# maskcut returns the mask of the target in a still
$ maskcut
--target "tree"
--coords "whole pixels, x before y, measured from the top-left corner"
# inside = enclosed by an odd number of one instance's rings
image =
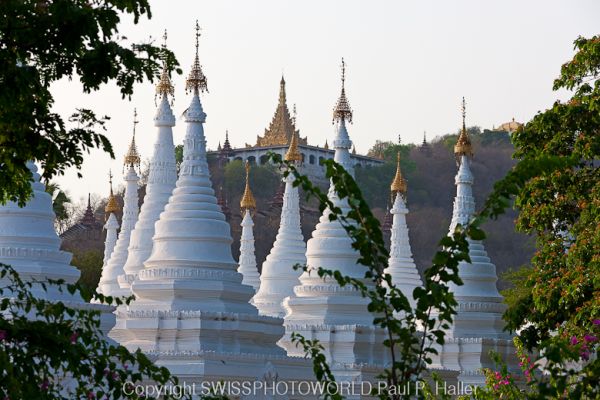
[[[70,219],[69,206],[72,202],[71,198],[69,197],[67,193],[63,191],[57,183],[48,182],[45,187],[46,192],[52,196],[53,206],[53,210],[55,214],[55,228],[59,234],[63,232],[68,228]]]
[[[46,180],[72,166],[79,168],[83,161],[83,153],[96,146],[112,155],[112,148],[107,138],[95,130],[103,127],[106,117],[98,119],[92,111],[79,109],[68,120],[75,126],[68,129],[62,117],[50,111],[54,101],[49,86],[56,80],[78,76],[85,92],[97,91],[103,83],[114,81],[120,89],[123,97],[131,95],[134,83],[153,78],[158,68],[159,55],[163,55],[168,68],[176,67],[177,62],[171,53],[148,44],[137,44],[128,49],[121,45],[126,39],[117,35],[121,15],[132,15],[136,24],[142,14],[151,15],[147,0],[98,0],[91,2],[84,0],[7,0],[0,2],[0,84],[0,202],[17,201],[22,207],[31,195],[32,175],[25,163],[30,160],[41,161]],[[62,281],[23,282],[12,267],[0,263],[0,398],[8,399],[33,398],[55,399],[70,398],[140,398],[135,392],[131,393],[131,384],[152,381],[160,385],[177,383],[166,368],[157,367],[139,351],[131,353],[125,348],[108,341],[100,329],[100,312],[94,309],[72,306],[59,301],[46,301],[35,297],[31,290],[33,285],[39,285],[43,291],[53,285],[87,302],[93,299],[103,303],[121,305],[124,301],[100,295],[80,285],[67,285]],[[167,393],[167,398],[180,397]]]
[[[575,41],[576,53],[572,60],[562,66],[561,74],[554,82],[554,90],[565,89],[574,93],[568,102],[556,101],[551,108],[539,113],[530,121],[513,133],[512,139],[516,149],[515,156],[518,161],[513,170],[497,184],[487,203],[487,214],[493,217],[504,211],[512,199],[518,211],[517,228],[524,232],[536,234],[536,252],[525,280],[505,315],[509,330],[518,331],[518,338],[526,350],[532,350],[544,357],[535,361],[536,365],[543,362],[546,374],[531,380],[530,384],[535,387],[534,398],[599,398],[600,360],[597,356],[600,332],[600,189],[600,172],[598,161],[600,157],[600,35],[588,39],[580,37]]]
[[[92,250],[83,250],[75,251],[70,265],[76,266],[81,271],[81,275],[77,284],[83,285],[91,290],[95,290],[97,287],[101,276],[103,260],[103,253],[98,250],[90,249]]]
[[[164,54],[168,67],[173,68],[178,65],[172,53],[147,43],[124,45],[128,39],[118,35],[118,25],[122,15],[132,15],[136,24],[144,14],[151,17],[148,0],[100,0],[92,2],[85,0],[8,0],[0,2],[0,35],[2,42],[0,49],[0,163],[0,205],[10,200],[23,205],[31,193],[30,183],[31,175],[25,164],[29,159],[41,162],[46,180],[70,167],[81,168],[84,153],[97,146],[114,157],[110,141],[97,130],[102,130],[107,117],[98,118],[92,110],[76,109],[68,120],[69,128],[61,116],[51,111],[54,101],[50,89],[52,83],[63,78],[79,78],[84,92],[93,92],[109,81],[117,83],[123,97],[132,95],[134,83],[153,78],[157,74],[159,57]]]

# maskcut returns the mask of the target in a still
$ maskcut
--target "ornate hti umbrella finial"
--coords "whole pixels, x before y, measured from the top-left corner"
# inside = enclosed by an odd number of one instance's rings
[[[395,176],[390,186],[392,194],[396,193],[400,194],[404,196],[407,191],[407,185],[406,181],[402,176],[400,162],[400,151],[397,154],[397,168]]]
[[[112,181],[113,176],[111,170],[109,170],[109,179],[110,193],[107,204],[105,207],[105,212],[107,216],[107,219],[110,213],[115,213],[119,211],[119,207],[113,192]]]
[[[457,141],[456,145],[454,147],[454,151],[455,155],[459,160],[462,155],[471,157],[473,154],[472,148],[472,144],[466,129],[466,122],[465,124],[466,116],[466,104],[463,96],[461,109],[462,115],[462,128]]]
[[[199,38],[201,35],[200,31],[202,31],[197,20],[196,22],[196,36],[195,53],[195,57],[193,65],[189,75],[186,81],[186,91],[203,92],[208,92],[207,85],[207,81],[206,77],[203,73],[199,59],[198,51],[199,47]]]
[[[159,81],[156,87],[155,101],[158,96],[170,96],[174,99],[174,88],[170,80],[168,67],[167,62],[167,48],[166,44],[167,40],[167,30],[165,29],[163,37],[164,42],[162,46],[162,70]]]
[[[345,92],[345,63],[343,57],[341,67],[342,71],[341,78],[342,84],[341,93],[339,98],[334,109],[333,116],[333,122],[335,123],[336,121],[340,122],[345,121],[352,123],[352,118],[353,114],[351,109],[347,98]]]
[[[242,211],[247,210],[256,210],[256,202],[253,195],[249,185],[249,180],[250,164],[247,160],[245,165],[246,177],[246,181],[245,190],[241,199],[240,203],[240,207]]]
[[[137,119],[137,112],[134,107],[133,129],[133,133],[132,140],[130,144],[129,148],[124,158],[124,167],[140,167],[141,162],[141,158],[137,150],[136,141],[135,143],[136,126],[139,122]]]

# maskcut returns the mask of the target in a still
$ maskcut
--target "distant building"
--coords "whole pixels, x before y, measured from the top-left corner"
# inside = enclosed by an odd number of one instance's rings
[[[289,146],[293,134],[298,134],[298,147],[302,157],[302,163],[298,170],[311,178],[325,179],[325,171],[321,164],[325,159],[333,159],[335,152],[326,142],[324,147],[309,145],[307,137],[300,137],[299,132],[296,128],[295,116],[292,116],[287,106],[286,100],[285,81],[282,76],[280,86],[279,101],[271,123],[262,136],[257,135],[257,140],[255,145],[246,144],[244,148],[232,148],[227,132],[223,147],[219,144],[217,151],[211,151],[207,154],[212,154],[222,161],[239,160],[243,162],[247,161],[251,164],[264,165],[268,160],[267,153],[272,152],[278,154],[283,158]],[[355,167],[360,167],[383,164],[384,160],[373,157],[353,153],[350,155]]]
[[[496,128],[493,130],[500,131],[505,131],[509,133],[511,133],[523,126],[523,124],[518,122],[517,123],[513,117],[512,120],[508,122],[504,123],[500,125]]]

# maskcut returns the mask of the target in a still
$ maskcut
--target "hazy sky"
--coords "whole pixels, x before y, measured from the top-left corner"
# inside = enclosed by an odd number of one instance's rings
[[[168,29],[168,46],[178,57],[185,74],[173,78],[176,92],[174,110],[178,117],[186,109],[190,99],[184,92],[185,80],[194,56],[194,26],[197,18],[201,26],[200,56],[210,93],[201,97],[208,118],[205,128],[209,148],[215,149],[228,128],[232,145],[255,144],[257,134],[262,135],[274,114],[282,71],[287,82],[288,105],[297,104],[300,134],[308,137],[309,143],[321,145],[333,136],[331,113],[340,89],[340,58],[344,57],[347,64],[347,94],[354,112],[354,124],[348,129],[359,153],[365,153],[377,139],[395,141],[400,133],[404,142],[421,142],[425,130],[430,138],[458,129],[460,125],[460,99],[464,95],[467,101],[467,124],[489,128],[512,119],[524,122],[566,94],[551,92],[552,81],[559,74],[560,66],[572,56],[574,38],[600,33],[600,1],[505,0],[501,1],[391,1],[261,0],[179,1],[153,0],[151,20],[144,18],[135,26],[129,17],[123,21],[121,33],[132,42],[160,37],[164,29]],[[88,155],[79,180],[74,170],[56,180],[77,200],[89,192],[107,194],[109,167],[116,173],[115,184],[121,185],[122,158],[131,138],[133,108],[137,106],[140,122],[137,129],[139,149],[143,159],[151,156],[155,134],[152,118],[155,112],[153,83],[137,84],[131,101],[122,99],[114,85],[90,95],[84,95],[78,82],[63,81],[54,86],[55,110],[66,117],[77,107],[91,108],[99,114],[111,116],[107,134],[114,147],[116,160],[96,150]],[[186,123],[179,117],[174,132],[175,143],[182,143]]]

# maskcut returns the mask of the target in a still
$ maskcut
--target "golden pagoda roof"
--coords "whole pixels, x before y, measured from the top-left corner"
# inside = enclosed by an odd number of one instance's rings
[[[395,176],[390,186],[392,193],[399,193],[405,195],[407,191],[407,185],[406,181],[402,176],[400,164],[400,151],[398,151],[397,156],[397,167]]]
[[[292,135],[292,136],[290,144],[284,158],[287,161],[299,163],[302,161],[302,154],[299,152],[298,147],[298,143],[297,134]]]
[[[200,32],[200,27],[197,20],[196,22],[196,50],[194,62],[192,68],[188,77],[186,80],[186,91],[195,91],[208,92],[207,85],[207,81],[206,77],[203,73],[199,60],[198,52]]]
[[[136,126],[139,121],[137,119],[137,112],[135,108],[134,110],[133,133],[132,140],[129,147],[127,152],[124,158],[124,166],[129,167],[133,167],[137,166],[139,167],[141,163],[141,158],[138,152],[135,140]]]
[[[252,209],[252,210],[256,209],[256,202],[249,185],[249,177],[250,165],[247,160],[245,166],[246,175],[246,179],[245,190],[242,197],[240,202],[240,206],[241,210]]]
[[[338,98],[333,114],[333,122],[338,121],[346,121],[352,124],[352,119],[353,113],[350,107],[349,102],[346,96],[345,91],[345,63],[342,57],[342,85],[340,97]]]
[[[159,81],[156,87],[156,96],[169,96],[174,97],[174,88],[170,80],[168,67],[167,64],[166,41],[167,41],[167,32],[165,29],[163,37],[164,41],[162,47],[163,51],[162,70]]]
[[[280,82],[280,90],[278,104],[274,115],[268,129],[265,129],[264,136],[257,136],[256,147],[281,146],[285,146],[290,143],[294,134],[299,135],[299,131],[296,129],[295,122],[295,118],[292,117],[287,106],[285,86],[285,81],[283,75]],[[307,145],[307,138],[299,138],[299,144]]]
[[[110,193],[107,204],[105,207],[105,212],[107,215],[111,213],[115,213],[119,211],[120,209],[113,192],[112,181],[112,173],[109,169],[109,177]]]
[[[469,156],[473,156],[472,144],[467,131],[465,121],[466,113],[466,109],[465,100],[463,96],[462,103],[462,128],[460,133],[456,144],[454,147],[454,152],[457,158],[463,155]]]

